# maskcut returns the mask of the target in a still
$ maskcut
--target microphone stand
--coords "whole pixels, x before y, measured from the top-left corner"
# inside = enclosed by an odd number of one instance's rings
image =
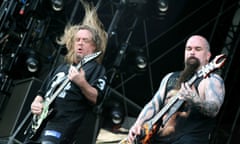
[[[12,142],[18,142],[16,143],[21,144],[23,143],[14,138],[16,137],[16,136],[23,127],[24,125],[30,117],[31,115],[31,111],[29,111],[25,117],[17,128],[12,135],[11,137],[10,135],[10,137],[7,144],[15,144]]]

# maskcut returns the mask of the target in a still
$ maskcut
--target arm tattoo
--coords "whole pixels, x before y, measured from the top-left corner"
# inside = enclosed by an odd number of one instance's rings
[[[140,119],[144,120],[142,121],[145,122],[149,120],[152,119],[157,112],[159,105],[159,103],[161,103],[159,92],[159,90],[154,96],[152,100],[145,106],[140,115]]]
[[[201,108],[201,110],[203,114],[208,115],[206,116],[214,117],[215,115],[218,111],[218,105],[216,103],[206,102],[202,102],[201,105],[202,110]]]
[[[209,83],[206,87],[205,92],[205,100],[201,100],[201,102],[199,104],[201,108],[202,113],[208,116],[213,117],[217,115],[219,111],[224,100],[225,90],[224,82],[223,81],[219,76],[215,75],[211,75],[211,78],[209,79]]]
[[[140,114],[140,118],[144,120],[143,122],[145,122],[149,120],[153,117],[156,112],[156,107],[154,103],[155,102],[150,102],[147,107],[143,108],[145,109],[143,110],[141,116]]]
[[[143,122],[145,122],[153,118],[156,113],[158,112],[161,107],[163,102],[163,98],[165,93],[166,88],[166,84],[168,80],[168,79],[170,76],[170,74],[166,76],[162,81],[158,90],[155,94],[152,99],[144,108],[140,114],[139,118],[142,119]]]

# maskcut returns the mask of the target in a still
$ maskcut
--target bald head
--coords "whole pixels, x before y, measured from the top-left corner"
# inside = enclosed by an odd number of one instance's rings
[[[204,48],[205,48],[209,51],[210,51],[210,47],[209,43],[206,38],[200,35],[194,35],[190,37],[189,38],[187,41],[186,46],[189,45],[193,44],[194,43],[196,45],[200,45]]]

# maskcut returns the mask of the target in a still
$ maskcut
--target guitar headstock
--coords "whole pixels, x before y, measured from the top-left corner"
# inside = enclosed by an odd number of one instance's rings
[[[99,56],[101,56],[99,55],[103,52],[99,51],[85,56],[84,56],[76,67],[77,69],[81,69],[79,68],[88,62],[98,57]]]
[[[82,65],[98,57],[99,56],[101,56],[99,55],[103,52],[99,51],[85,56],[84,56],[82,60],[81,61]]]
[[[204,76],[203,77],[205,78],[213,71],[216,69],[221,68],[224,64],[226,60],[226,58],[227,58],[225,54],[219,54],[221,55],[217,55],[212,61],[201,68],[202,69],[197,72],[198,77]]]

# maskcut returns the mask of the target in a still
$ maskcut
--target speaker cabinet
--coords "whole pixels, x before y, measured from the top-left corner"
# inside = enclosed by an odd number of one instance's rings
[[[23,121],[26,116],[30,111],[30,107],[31,103],[36,95],[37,92],[40,87],[42,82],[39,80],[35,78],[29,78],[27,79],[21,80],[16,82],[12,90],[12,92],[3,114],[2,120],[0,122],[0,137],[9,137],[14,133],[16,129],[18,129],[19,124]]]

